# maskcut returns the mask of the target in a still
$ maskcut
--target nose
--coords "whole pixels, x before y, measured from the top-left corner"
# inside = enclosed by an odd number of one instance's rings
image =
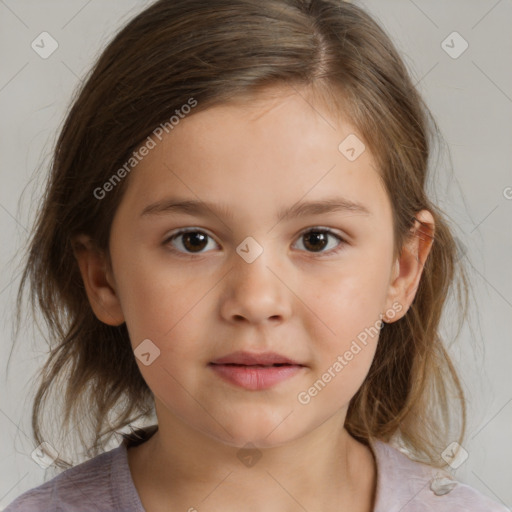
[[[229,322],[256,324],[269,323],[282,323],[291,316],[291,302],[293,294],[288,286],[286,277],[283,270],[270,262],[264,251],[255,261],[249,263],[237,255],[232,268],[226,277],[223,293],[221,298],[220,309],[222,317]]]

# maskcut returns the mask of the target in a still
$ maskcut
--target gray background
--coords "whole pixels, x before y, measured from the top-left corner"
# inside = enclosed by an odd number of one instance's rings
[[[512,508],[512,442],[512,387],[510,376],[512,357],[512,227],[512,140],[512,2],[508,0],[434,0],[369,0],[359,3],[368,9],[390,34],[401,51],[407,65],[440,126],[452,154],[440,158],[437,173],[437,201],[458,226],[457,236],[461,245],[461,257],[468,258],[475,297],[471,318],[458,341],[449,348],[459,369],[469,401],[469,420],[467,440],[464,446],[470,457],[454,471],[455,477]],[[46,346],[30,326],[23,330],[12,357],[8,376],[5,370],[11,347],[14,298],[19,279],[18,252],[31,224],[55,137],[74,89],[112,35],[120,26],[150,3],[141,1],[100,0],[0,0],[0,159],[0,267],[0,307],[2,311],[0,333],[0,510],[24,491],[45,481],[45,472],[31,458],[29,411],[35,386],[32,378],[45,357]],[[47,59],[42,59],[31,47],[31,42],[45,30],[57,40],[60,47]],[[446,53],[441,44],[455,30],[470,44],[467,50],[454,60]],[[460,49],[460,41],[455,40],[452,46]],[[446,333],[451,332],[449,322],[445,322]]]

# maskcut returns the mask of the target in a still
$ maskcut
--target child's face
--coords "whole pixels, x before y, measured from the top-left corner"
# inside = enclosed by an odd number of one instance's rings
[[[409,303],[397,305],[393,241],[391,206],[368,149],[352,162],[337,147],[354,129],[348,124],[335,122],[326,109],[297,94],[252,103],[250,108],[239,105],[217,107],[186,117],[135,168],[113,222],[110,247],[113,273],[110,281],[116,293],[134,348],[148,338],[161,352],[149,366],[136,359],[143,376],[155,395],[159,422],[181,422],[227,444],[242,446],[248,441],[266,447],[302,436],[332,417],[343,422],[349,402],[365,379],[376,349],[380,315],[392,310],[396,319],[404,314]],[[287,378],[262,389],[249,389],[223,379],[210,363],[237,350],[258,353],[272,351],[303,364]],[[341,198],[361,204],[369,212],[344,210],[279,219],[278,212],[303,203],[324,201],[328,198]],[[150,204],[171,199],[207,202],[225,206],[226,211],[193,214],[177,211],[141,214]],[[332,230],[333,234],[309,238],[301,235],[315,227]],[[168,239],[185,227],[201,233]],[[154,357],[154,347],[149,343],[145,359]],[[341,246],[335,234],[346,240],[338,253],[332,251]]]

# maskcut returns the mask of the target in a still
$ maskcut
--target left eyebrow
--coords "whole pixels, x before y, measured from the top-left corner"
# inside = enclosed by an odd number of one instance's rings
[[[371,216],[372,214],[368,208],[364,205],[341,197],[334,197],[318,201],[304,202],[300,202],[280,210],[277,215],[277,220],[285,220],[291,218],[325,214],[335,212],[349,212],[357,214]],[[171,198],[167,198],[146,206],[141,213],[141,217],[149,215],[161,214],[182,213],[192,215],[207,216],[209,211],[221,217],[231,220],[235,216],[232,210],[226,204],[216,204],[208,202],[188,199]]]

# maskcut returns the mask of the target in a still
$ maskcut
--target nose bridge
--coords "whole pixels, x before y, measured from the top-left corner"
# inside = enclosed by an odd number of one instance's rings
[[[268,292],[279,282],[273,272],[271,272],[272,264],[272,249],[267,240],[264,246],[257,241],[252,237],[248,237],[240,243],[236,249],[236,254],[233,259],[234,284],[238,287],[250,289],[251,293],[257,293]]]
[[[274,281],[277,277],[269,270],[272,266],[271,259],[271,251],[268,246],[264,248],[258,244],[258,248],[252,242],[244,242],[238,246],[234,260],[233,270],[236,275],[235,281],[244,286],[254,287],[255,286],[268,289],[271,285],[270,281]]]
[[[223,315],[230,319],[242,317],[251,322],[262,321],[271,318],[287,316],[290,305],[286,294],[287,289],[283,282],[283,276],[278,275],[284,271],[276,269],[284,267],[276,264],[270,245],[264,247],[251,237],[247,237],[237,248],[233,258],[233,266],[228,278],[226,294],[222,306]]]

